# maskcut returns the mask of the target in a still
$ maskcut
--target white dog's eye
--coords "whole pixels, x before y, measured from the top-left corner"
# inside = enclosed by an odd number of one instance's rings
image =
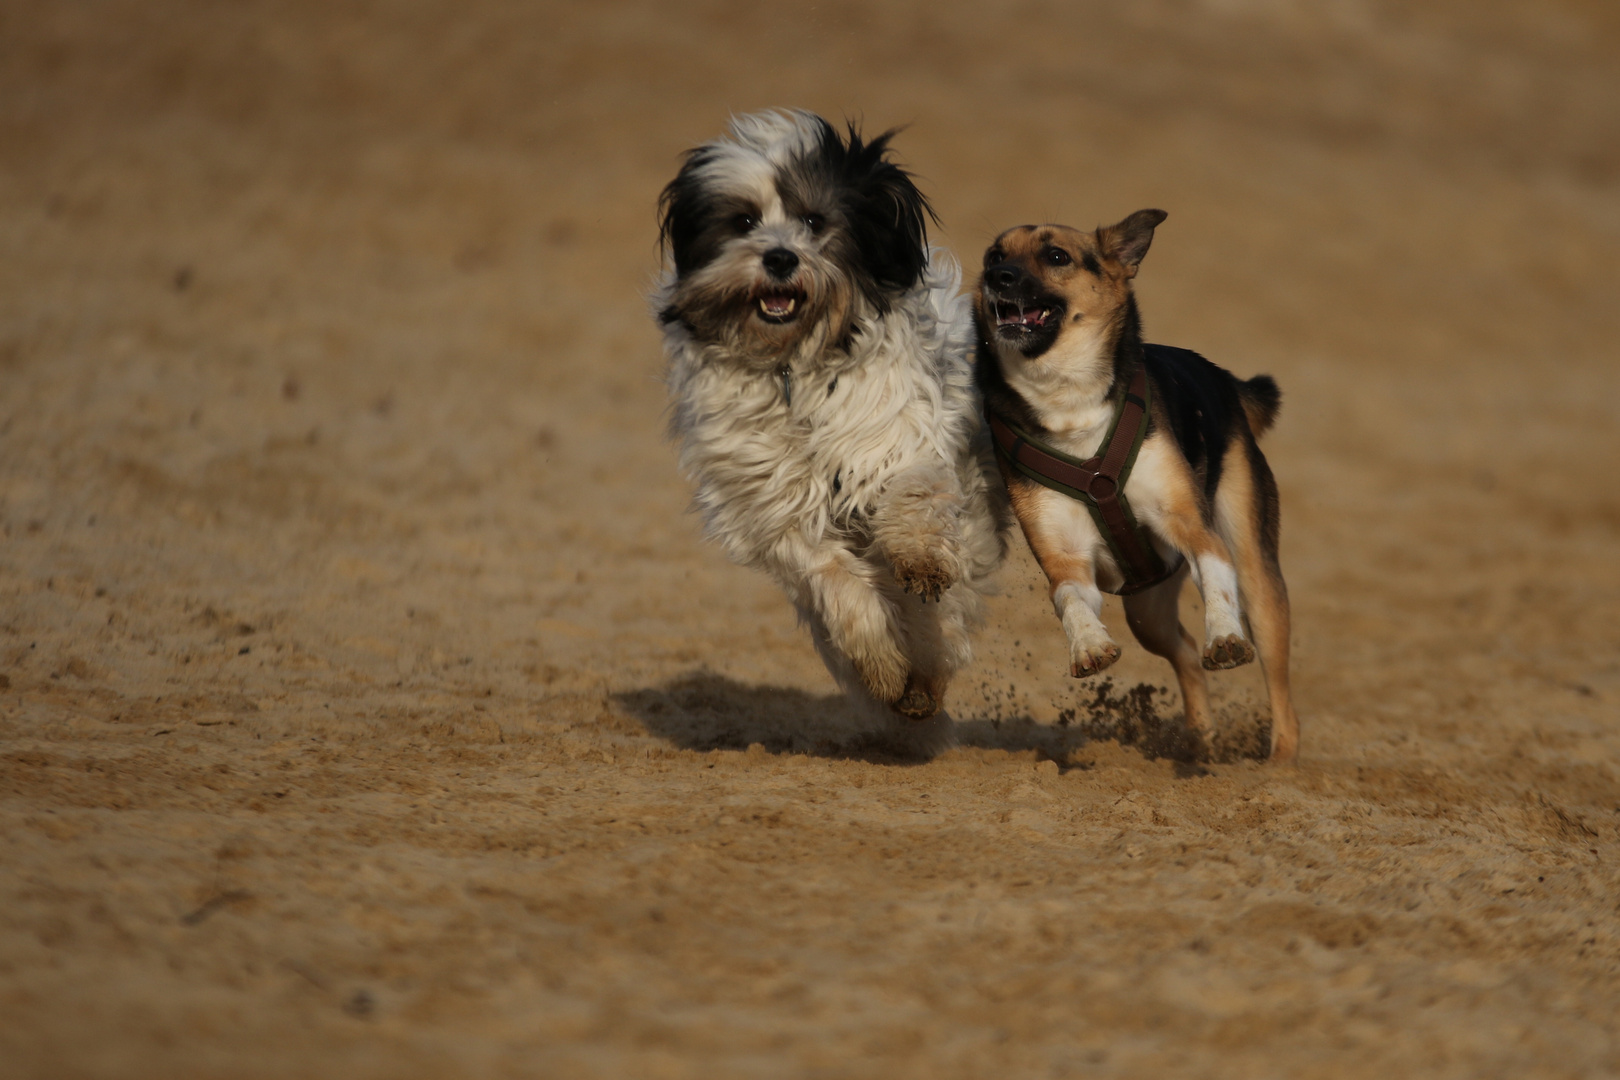
[[[759,223],[755,216],[745,213],[738,213],[732,219],[732,226],[740,233],[747,233],[752,231]]]
[[[804,223],[813,235],[820,235],[825,227],[826,221],[823,215],[816,213],[809,213],[803,216]]]

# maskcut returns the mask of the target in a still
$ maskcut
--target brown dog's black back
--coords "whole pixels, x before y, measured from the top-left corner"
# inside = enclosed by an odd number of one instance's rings
[[[1234,438],[1255,438],[1272,425],[1280,403],[1280,391],[1272,377],[1261,375],[1244,382],[1191,350],[1155,344],[1142,345],[1146,366],[1168,417],[1175,438],[1200,481],[1206,498],[1211,501],[1219,484],[1224,452]]]

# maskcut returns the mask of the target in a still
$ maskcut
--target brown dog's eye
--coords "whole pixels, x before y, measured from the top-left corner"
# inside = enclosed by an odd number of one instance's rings
[[[985,254],[984,262],[987,267],[1004,261],[1005,257],[1004,252],[997,246],[993,246]]]
[[[813,235],[820,235],[824,230],[826,225],[826,221],[823,215],[816,213],[809,213],[803,216],[803,222]]]
[[[1045,255],[1046,261],[1055,266],[1062,266],[1069,265],[1073,261],[1066,251],[1060,248],[1055,247],[1051,247],[1046,250]]]

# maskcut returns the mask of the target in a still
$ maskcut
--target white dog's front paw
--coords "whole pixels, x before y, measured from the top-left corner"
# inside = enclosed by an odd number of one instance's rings
[[[897,557],[892,560],[896,579],[907,593],[919,595],[925,600],[939,600],[944,591],[950,588],[957,580],[951,564],[954,560],[947,560],[925,555],[914,557]]]
[[[854,660],[854,665],[864,687],[879,702],[892,705],[900,699],[906,690],[907,676],[906,666],[903,660],[898,663],[889,662],[889,658],[868,657]]]
[[[904,695],[910,676],[910,665],[896,640],[885,628],[867,627],[867,633],[851,633],[851,628],[843,627],[844,633],[833,633],[833,647],[846,656],[862,686],[882,704],[894,704]]]
[[[901,484],[884,496],[873,521],[875,546],[886,555],[898,582],[906,592],[936,600],[963,576],[965,562],[958,533],[958,519],[962,511],[960,498],[953,490],[933,484],[910,486]]]

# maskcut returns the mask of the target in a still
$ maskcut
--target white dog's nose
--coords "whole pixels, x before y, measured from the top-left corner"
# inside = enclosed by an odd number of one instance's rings
[[[762,257],[763,264],[768,272],[774,277],[780,279],[786,279],[792,274],[799,264],[799,257],[793,252],[785,248],[777,247],[766,251]]]

